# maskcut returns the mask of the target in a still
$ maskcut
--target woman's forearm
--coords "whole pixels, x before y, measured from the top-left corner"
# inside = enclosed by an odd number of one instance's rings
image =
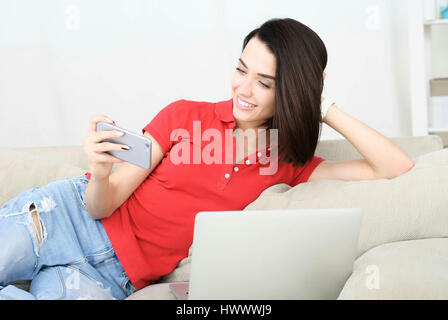
[[[93,176],[89,182],[86,188],[85,197],[86,206],[90,216],[94,219],[99,219],[107,217],[111,214],[110,209],[111,198],[113,193],[112,187],[109,181],[109,178],[101,180],[96,180]]]
[[[365,124],[342,111],[334,103],[328,110],[324,122],[342,135],[354,146],[370,165],[378,177],[394,177],[404,173],[411,169],[414,165],[412,160],[399,148],[387,138],[375,130]]]

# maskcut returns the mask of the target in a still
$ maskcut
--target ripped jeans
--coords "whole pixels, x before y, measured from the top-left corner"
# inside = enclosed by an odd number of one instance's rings
[[[23,192],[7,202],[0,209],[0,299],[123,299],[136,291],[119,262],[100,220],[94,220],[89,216],[84,199],[85,191],[88,181],[86,177],[82,176],[54,181],[42,187],[33,188]],[[16,281],[31,280],[29,291],[22,290],[13,285]]]

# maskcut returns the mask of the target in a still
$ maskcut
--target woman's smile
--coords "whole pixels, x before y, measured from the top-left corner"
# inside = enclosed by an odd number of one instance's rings
[[[236,102],[237,107],[243,110],[252,110],[256,108],[256,105],[252,104],[249,103],[238,96],[237,95]]]

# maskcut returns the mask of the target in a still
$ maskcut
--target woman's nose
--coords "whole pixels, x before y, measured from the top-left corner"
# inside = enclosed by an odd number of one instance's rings
[[[240,85],[239,89],[240,93],[247,97],[251,96],[252,86],[251,81],[246,79]]]

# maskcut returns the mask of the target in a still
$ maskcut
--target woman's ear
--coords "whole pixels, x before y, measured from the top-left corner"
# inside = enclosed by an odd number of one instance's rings
[[[326,73],[324,72],[323,72],[323,77],[324,81],[326,77]]]

